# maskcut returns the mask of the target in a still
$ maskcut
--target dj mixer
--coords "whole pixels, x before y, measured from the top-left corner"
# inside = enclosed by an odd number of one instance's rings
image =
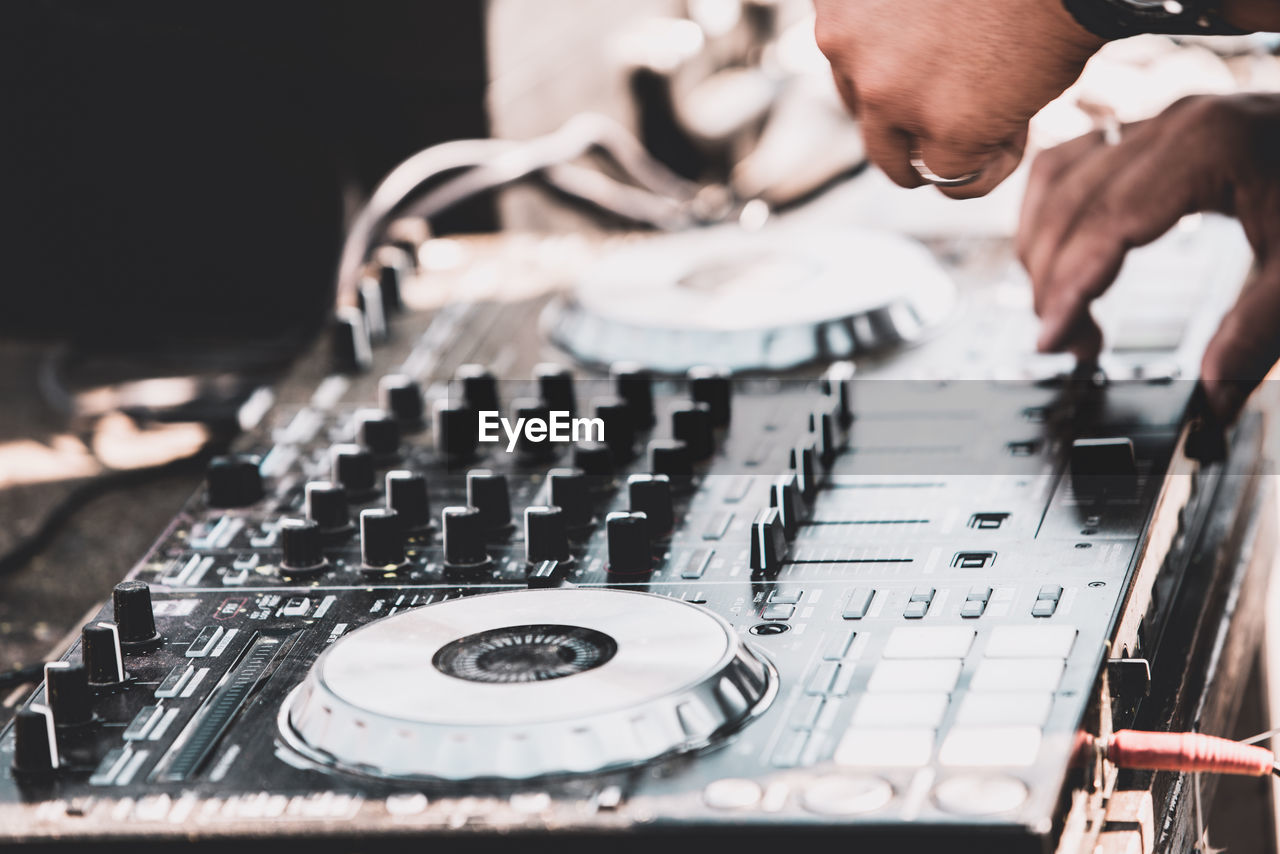
[[[63,651],[0,738],[0,840],[19,843],[272,845],[294,840],[327,850],[428,844],[438,850],[648,848],[666,839],[781,846],[811,839],[883,850],[1057,851],[1078,805],[1100,797],[1100,761],[1083,735],[1107,735],[1113,722],[1103,684],[1108,660],[1142,657],[1154,643],[1177,561],[1220,495],[1220,474],[1249,448],[1214,462],[1189,455],[1199,354],[1246,273],[1250,255],[1235,225],[1205,217],[1136,253],[1099,312],[1111,347],[1088,371],[1031,351],[1036,325],[1005,247],[964,274],[916,242],[875,232],[820,232],[783,223],[582,244],[549,238],[495,245],[442,240],[383,252],[357,311],[342,313],[330,356],[313,356],[268,397],[261,422],[209,467],[206,484]],[[481,442],[480,414],[516,419],[583,418],[565,442],[530,432]]]

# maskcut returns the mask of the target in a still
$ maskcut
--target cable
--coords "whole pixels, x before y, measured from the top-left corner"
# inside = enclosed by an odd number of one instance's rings
[[[6,691],[16,686],[40,680],[43,676],[43,663],[21,667],[0,673],[0,691]]]
[[[464,170],[462,174],[434,190],[416,209],[428,220],[453,205],[480,192],[506,186],[596,150],[604,153],[643,191],[689,203],[697,200],[698,186],[676,175],[645,151],[644,146],[617,121],[599,114],[583,114],[573,117],[553,133],[524,142],[489,139],[460,140],[439,144],[413,155],[392,170],[375,189],[349,230],[341,252],[338,274],[338,293],[351,291],[383,228],[424,185],[450,172]],[[599,205],[598,198],[586,199]]]
[[[98,476],[77,486],[45,515],[36,530],[0,556],[0,577],[23,568],[49,545],[57,533],[77,512],[94,499],[112,491],[140,484],[165,475],[199,469],[209,454],[210,448],[206,446],[190,455],[147,467],[114,471]]]
[[[1176,733],[1124,730],[1113,733],[1103,744],[1103,753],[1107,760],[1121,768],[1191,773],[1195,772],[1252,776],[1266,776],[1277,772],[1276,754],[1266,748],[1199,733]]]

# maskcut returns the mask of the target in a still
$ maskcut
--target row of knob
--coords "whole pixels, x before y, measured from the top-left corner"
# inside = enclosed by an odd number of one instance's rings
[[[508,484],[505,475],[482,469],[467,474],[467,505],[444,508],[439,521],[446,569],[467,570],[489,565],[486,543],[494,538],[505,539],[513,524]],[[386,507],[363,509],[359,517],[362,566],[371,571],[392,571],[404,565],[407,537],[431,532],[432,517],[425,477],[409,471],[394,470],[385,475]],[[569,540],[589,534],[595,523],[593,502],[600,480],[578,469],[562,468],[548,472],[548,505],[527,507],[524,516],[526,558],[531,563],[570,560]],[[653,541],[664,539],[674,527],[674,491],[671,478],[663,474],[633,474],[627,481],[629,512],[609,514],[605,522],[612,571],[632,572],[647,569]],[[311,482],[305,488],[305,518],[283,519],[279,528],[283,572],[297,578],[317,573],[326,568],[325,545],[353,531],[345,487],[331,482]]]
[[[381,408],[357,412],[355,442],[332,448],[333,481],[344,485],[352,499],[376,494],[376,468],[399,459],[403,434],[423,428],[425,404],[419,384],[404,375],[388,375],[379,383]],[[691,474],[694,465],[713,456],[717,431],[728,427],[732,410],[732,385],[727,372],[705,366],[689,371],[690,400],[671,409],[671,439],[649,442],[650,470],[677,478]],[[580,442],[573,449],[573,464],[590,474],[611,475],[617,465],[634,459],[636,438],[656,423],[652,375],[636,365],[616,365],[612,372],[616,396],[595,400],[594,415],[602,421],[604,443]],[[461,402],[438,401],[433,410],[435,448],[448,461],[474,460],[478,442],[477,411],[499,411],[498,382],[491,372],[478,365],[463,365],[456,374],[463,391]],[[207,471],[207,499],[210,506],[222,508],[249,506],[265,495],[258,458],[244,455],[216,457]],[[575,414],[577,407],[572,375],[563,365],[541,364],[535,370],[540,397],[514,400],[511,408],[517,418],[546,420],[553,411]],[[523,434],[516,449],[525,458],[545,458],[556,455],[554,445],[532,442]]]
[[[163,641],[156,628],[149,587],[139,580],[118,583],[113,591],[114,620],[93,622],[83,627],[81,635],[81,663],[57,661],[45,664],[45,704],[31,704],[19,712],[14,721],[15,743],[13,769],[20,774],[31,776],[48,775],[60,767],[57,732],[64,729],[83,727],[93,722],[94,693],[113,690],[128,680],[125,664],[126,657],[156,648]]]

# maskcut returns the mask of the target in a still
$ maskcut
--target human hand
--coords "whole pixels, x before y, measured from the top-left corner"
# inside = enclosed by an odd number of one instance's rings
[[[1104,42],[1081,27],[1056,0],[815,0],[817,43],[831,63],[836,83],[847,106],[860,118],[869,158],[901,186],[912,187],[925,183],[909,161],[916,150],[934,174],[951,178],[980,171],[980,177],[966,186],[940,189],[950,197],[967,198],[985,195],[1012,172],[1022,157],[1030,117],[1074,82],[1086,61]]]
[[[1017,240],[1017,251],[1033,283],[1035,310],[1043,321],[1038,347],[1043,351],[1072,351],[1079,359],[1092,360],[1101,348],[1101,332],[1089,313],[1089,304],[1112,284],[1128,249],[1154,241],[1187,213],[1210,210],[1238,217],[1255,252],[1258,271],[1225,317],[1203,356],[1201,377],[1211,409],[1226,423],[1235,417],[1245,400],[1280,357],[1280,155],[1280,95],[1239,95],[1235,96],[1195,96],[1181,100],[1153,119],[1124,126],[1118,144],[1108,145],[1100,132],[1086,135],[1039,154],[1031,170]]]

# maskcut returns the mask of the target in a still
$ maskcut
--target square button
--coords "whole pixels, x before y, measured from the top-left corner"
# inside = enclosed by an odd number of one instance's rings
[[[901,626],[892,632],[882,654],[884,658],[963,658],[971,647],[975,633],[973,629],[962,626]]]
[[[921,619],[928,614],[929,602],[925,601],[909,601],[903,612],[903,616],[908,619]]]
[[[827,660],[841,660],[849,654],[854,639],[856,635],[854,632],[837,632],[828,640],[824,650],[823,658]]]
[[[876,666],[868,683],[867,691],[885,693],[924,692],[947,693],[954,689],[961,669],[961,661],[954,659],[937,659],[927,660],[906,659],[902,660],[881,660]]]
[[[1073,625],[1046,625],[999,626],[990,633],[985,654],[986,658],[1041,658],[1058,657],[1066,660],[1073,646],[1078,631]]]
[[[1034,602],[1031,612],[1032,616],[1038,618],[1046,618],[1054,615],[1058,603],[1053,600],[1041,599]]]
[[[976,618],[981,617],[985,610],[986,604],[983,600],[967,600],[961,604],[960,615],[963,618]]]
[[[1052,692],[1058,688],[1066,663],[1060,658],[1026,658],[1022,659],[984,659],[977,668],[970,683],[970,690],[978,692]]]
[[[845,733],[836,749],[834,759],[837,764],[856,767],[921,767],[927,765],[931,757],[936,736],[934,729],[876,729],[866,730],[851,728]]]
[[[771,603],[782,604],[798,604],[802,598],[803,592],[802,588],[790,587],[779,587],[774,590],[767,600]]]
[[[888,694],[866,693],[858,702],[852,718],[852,725],[858,727],[922,727],[937,728],[941,723],[949,702],[949,695],[945,693],[918,693]]]
[[[810,694],[825,694],[830,691],[840,668],[839,664],[832,662],[823,662],[818,665],[811,674],[805,690]]]
[[[956,724],[984,726],[1005,725],[1018,725],[1043,726],[1048,717],[1053,698],[1051,693],[987,693],[967,692],[960,702],[956,717]]]
[[[948,735],[944,741],[939,754],[940,763],[948,766],[1025,767],[1033,764],[1040,748],[1041,732],[1038,727],[1017,726],[965,727],[956,726]]]
[[[1060,600],[1063,592],[1063,587],[1058,585],[1045,585],[1040,588],[1037,597],[1038,600],[1050,600],[1056,603]]]
[[[855,588],[849,597],[842,615],[845,620],[860,619],[866,616],[875,594],[874,588]]]
[[[793,616],[796,606],[791,604],[769,604],[762,610],[761,619],[769,621],[784,621],[789,619]]]
[[[789,723],[791,727],[799,729],[811,729],[817,720],[824,701],[821,696],[803,696],[793,710]]]

